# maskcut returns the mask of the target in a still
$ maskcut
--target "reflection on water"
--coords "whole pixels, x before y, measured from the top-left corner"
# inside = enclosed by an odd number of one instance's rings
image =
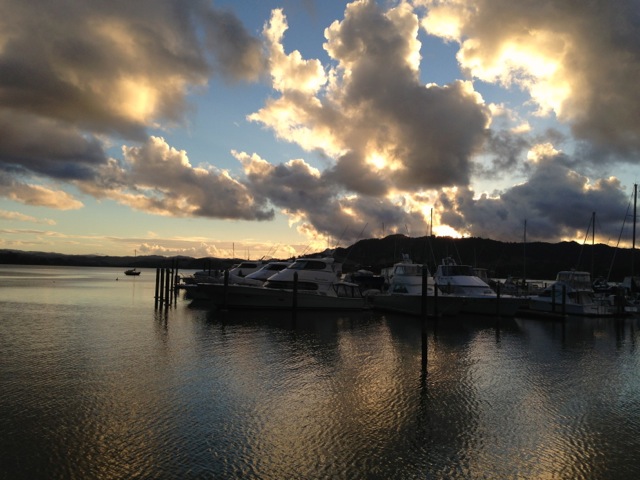
[[[139,278],[126,278],[115,269],[75,269],[0,266],[0,440],[0,478],[449,478],[636,478],[640,468],[640,392],[637,320],[570,320],[564,323],[467,317],[423,323],[413,318],[372,312],[329,313],[299,312],[295,318],[286,313],[213,311],[181,300],[166,312],[153,310],[153,271],[144,271]]]

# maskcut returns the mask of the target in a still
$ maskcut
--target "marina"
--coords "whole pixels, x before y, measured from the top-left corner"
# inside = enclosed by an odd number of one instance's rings
[[[290,478],[511,478],[632,479],[640,475],[640,351],[640,322],[638,318],[567,318],[562,323],[534,319],[460,315],[422,320],[413,316],[370,310],[343,312],[299,312],[297,316],[277,311],[228,311],[198,307],[180,292],[170,307],[154,308],[155,282],[153,269],[143,269],[140,276],[123,278],[121,268],[45,267],[2,265],[0,269],[0,423],[0,478],[243,478],[267,479]]]

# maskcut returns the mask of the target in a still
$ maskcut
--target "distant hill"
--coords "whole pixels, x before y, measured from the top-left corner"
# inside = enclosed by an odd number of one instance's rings
[[[122,256],[124,257],[93,255],[70,255],[46,252],[33,252],[13,250],[0,250],[0,264],[41,265],[73,266],[110,267],[133,268],[160,268],[171,267],[177,264],[180,269],[202,269],[206,268],[217,269],[224,269],[239,261],[231,259],[201,258],[196,258],[180,256],[176,257],[167,257],[154,255]]]
[[[408,254],[414,262],[427,264],[433,273],[437,264],[445,257],[450,256],[460,263],[487,269],[493,278],[505,278],[510,275],[517,277],[525,276],[530,279],[554,279],[558,271],[572,269],[590,271],[595,277],[602,276],[612,281],[620,281],[631,273],[632,250],[610,247],[602,244],[584,245],[574,242],[549,243],[539,242],[526,243],[504,242],[474,237],[466,238],[437,237],[433,236],[414,238],[398,234],[379,239],[370,239],[362,240],[349,247],[337,250],[336,256],[345,263],[345,271],[360,267],[369,269],[375,272],[400,260],[403,253]],[[637,265],[640,252],[635,255]]]
[[[408,254],[415,263],[426,263],[433,272],[437,264],[446,256],[452,256],[457,262],[487,269],[494,278],[505,278],[510,275],[532,279],[554,279],[558,271],[572,268],[592,272],[595,277],[602,276],[612,281],[620,281],[631,273],[631,256],[640,257],[629,249],[616,249],[602,244],[582,245],[575,242],[548,243],[540,242],[527,243],[503,242],[475,237],[458,239],[432,236],[413,238],[398,234],[379,239],[365,239],[345,248],[337,248],[334,253],[335,258],[344,264],[343,271],[348,272],[363,268],[379,273],[381,268],[392,265],[401,260],[403,254]],[[148,256],[127,256],[123,257],[92,255],[67,255],[55,253],[0,250],[0,263],[7,264],[89,266],[152,268],[177,266],[181,269],[225,269],[241,260],[235,259]]]

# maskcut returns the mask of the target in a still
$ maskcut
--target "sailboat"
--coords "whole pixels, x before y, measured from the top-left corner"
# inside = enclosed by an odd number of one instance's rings
[[[638,302],[638,288],[640,285],[640,279],[635,272],[635,246],[636,240],[637,198],[637,184],[634,184],[633,198],[634,202],[633,209],[632,238],[631,261],[631,269],[630,276],[625,277],[623,281],[620,285],[623,289],[628,300],[636,306]]]
[[[139,271],[138,272],[136,268],[132,268],[132,269],[125,270],[125,275],[130,276],[138,276],[142,273]],[[137,255],[137,252],[138,251],[134,250],[134,259]]]

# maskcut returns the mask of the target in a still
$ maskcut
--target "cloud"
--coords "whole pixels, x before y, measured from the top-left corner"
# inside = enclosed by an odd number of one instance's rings
[[[198,244],[184,245],[169,245],[169,246],[157,243],[142,242],[144,243],[139,244],[137,249],[140,254],[145,255],[178,256],[186,256],[195,258],[212,257],[221,257],[228,253],[222,251],[215,246],[203,242]],[[183,242],[187,244],[192,242]]]
[[[544,0],[533,2],[514,2],[507,0],[415,0],[429,8],[421,23],[428,33],[461,43],[457,59],[471,77],[506,86],[517,86],[529,93],[540,114],[555,114],[561,121],[569,123],[575,136],[596,146],[607,149],[627,161],[636,162],[640,144],[640,118],[636,108],[640,100],[637,85],[640,74],[640,6],[637,0],[622,0],[613,2],[602,0],[576,4],[554,0]]]
[[[45,118],[18,112],[11,113],[0,108],[0,129],[3,133],[0,137],[0,151],[1,155],[0,170],[13,174],[35,174],[60,180],[89,179],[95,175],[95,168],[106,161],[101,142],[94,136],[84,134],[79,130]]]
[[[640,12],[636,0],[586,2],[577,9],[562,1],[515,2],[504,0],[412,0],[387,8],[372,0],[347,3],[343,17],[325,28],[325,59],[305,58],[299,50],[284,48],[288,22],[283,10],[274,10],[259,39],[247,31],[234,13],[214,7],[209,0],[66,1],[54,3],[8,0],[0,24],[0,196],[22,203],[61,209],[81,208],[81,200],[61,190],[65,183],[98,199],[106,198],[151,214],[243,220],[272,220],[277,207],[301,232],[328,242],[357,240],[360,233],[425,232],[428,209],[434,204],[441,222],[468,234],[510,238],[527,217],[532,234],[547,239],[567,238],[584,230],[581,214],[597,210],[611,219],[624,203],[624,190],[607,171],[616,159],[635,163],[640,149],[637,82],[640,71]],[[274,165],[256,154],[232,151],[244,169],[241,175],[190,160],[189,155],[148,130],[182,127],[191,111],[190,95],[206,89],[210,78],[217,75],[230,82],[268,79],[274,95],[247,118],[324,160],[324,171],[302,157]],[[420,78],[431,65],[421,59],[420,28],[460,45],[458,60],[467,77],[441,85],[423,83]],[[480,82],[523,89],[540,115],[548,115],[572,127],[534,133],[525,111],[506,104],[487,104],[477,90]],[[474,181],[501,177],[506,174],[523,179],[520,185],[487,195],[475,191]],[[110,147],[124,143],[121,159],[106,153]],[[562,153],[563,146],[577,138],[581,142],[572,153]],[[590,173],[605,173],[603,181],[590,181]],[[148,249],[171,248],[148,240]],[[613,220],[607,220],[603,231],[613,232]]]
[[[366,230],[368,234],[392,233],[398,230],[398,224],[404,228],[415,227],[415,231],[424,231],[424,219],[420,210],[408,208],[407,202],[366,195],[350,195],[336,183],[333,172],[321,172],[302,160],[292,160],[285,164],[273,165],[256,155],[252,155],[242,152],[233,152],[237,159],[242,163],[247,179],[248,188],[257,196],[268,198],[271,203],[288,215],[292,223],[298,223],[298,230],[311,237],[322,238],[333,245],[336,241],[350,242],[359,240]]]
[[[163,138],[152,137],[140,147],[123,147],[124,161],[120,163],[113,159],[101,170],[97,181],[77,182],[78,186],[83,192],[99,198],[108,198],[141,211],[162,215],[175,216],[195,216],[228,219],[259,220],[271,220],[275,214],[267,205],[265,200],[257,200],[253,193],[245,185],[234,179],[226,172],[210,168],[193,167],[190,163],[186,152],[170,147]]]
[[[585,237],[593,211],[597,216],[596,236],[604,243],[618,236],[628,204],[628,198],[618,180],[614,178],[602,179],[592,183],[584,176],[571,169],[571,160],[562,154],[557,152],[551,155],[543,156],[534,163],[531,177],[525,182],[502,192],[499,197],[491,197],[485,194],[477,197],[470,188],[441,193],[438,209],[441,222],[467,234],[483,237],[514,241],[522,241],[524,220],[527,220],[528,240],[559,241]]]
[[[259,42],[246,33],[239,22],[229,13],[215,10],[205,1],[180,2],[173,0],[115,0],[108,2],[93,0],[71,0],[53,5],[40,0],[31,2],[9,1],[10,8],[4,9],[0,25],[0,103],[6,109],[48,118],[92,132],[116,133],[129,138],[142,138],[147,126],[160,119],[170,122],[180,122],[187,109],[185,97],[191,87],[205,86],[213,67],[208,60],[209,51],[215,59],[216,72],[236,78],[255,79],[261,68]],[[205,45],[198,32],[203,27],[209,40]]]
[[[17,212],[2,210],[0,210],[0,218],[7,220],[13,221],[28,222],[41,224],[54,225],[57,223],[54,220],[48,219],[40,219],[27,215]]]
[[[29,186],[22,179],[37,175],[43,183],[48,179],[82,183],[86,187],[92,182],[114,181],[95,178],[113,167],[105,150],[117,137],[145,143],[149,127],[165,128],[182,123],[190,108],[186,96],[195,89],[205,87],[211,74],[216,73],[230,80],[256,80],[264,68],[260,40],[247,33],[240,22],[229,12],[214,9],[207,1],[146,0],[126,1],[71,0],[54,4],[38,0],[27,2],[7,0],[0,21],[0,131],[0,172],[4,172],[4,184],[0,194],[23,203],[61,208],[77,208],[81,205],[68,194],[56,191],[57,199],[52,198],[52,188]],[[162,211],[165,207],[162,200],[132,196],[130,203],[138,203],[142,209]],[[201,206],[196,214],[209,215],[221,206]],[[245,213],[238,213],[242,218],[259,216]],[[234,183],[223,179],[216,186]],[[99,192],[100,186],[84,190]],[[231,215],[243,207],[228,210]]]
[[[0,171],[0,197],[5,197],[11,200],[28,205],[49,207],[61,210],[70,210],[82,208],[83,204],[67,192],[60,190],[55,190],[39,185],[21,182]]]
[[[304,60],[297,50],[286,56],[281,43],[287,20],[277,10],[264,31],[271,54],[269,58],[273,87],[282,94],[279,98],[270,100],[263,109],[248,117],[272,129],[279,137],[299,144],[307,150],[318,150],[338,160],[336,179],[355,192],[368,194],[396,188],[403,189],[431,188],[468,183],[471,170],[471,156],[482,147],[490,114],[470,83],[458,81],[446,86],[424,85],[419,82],[420,43],[417,39],[418,19],[406,3],[384,12],[372,0],[348,4],[343,22],[335,21],[325,32],[325,49],[336,65],[326,73],[316,61]],[[374,187],[350,173],[358,171],[368,178],[374,177]],[[371,176],[372,165],[377,165],[378,173]]]

